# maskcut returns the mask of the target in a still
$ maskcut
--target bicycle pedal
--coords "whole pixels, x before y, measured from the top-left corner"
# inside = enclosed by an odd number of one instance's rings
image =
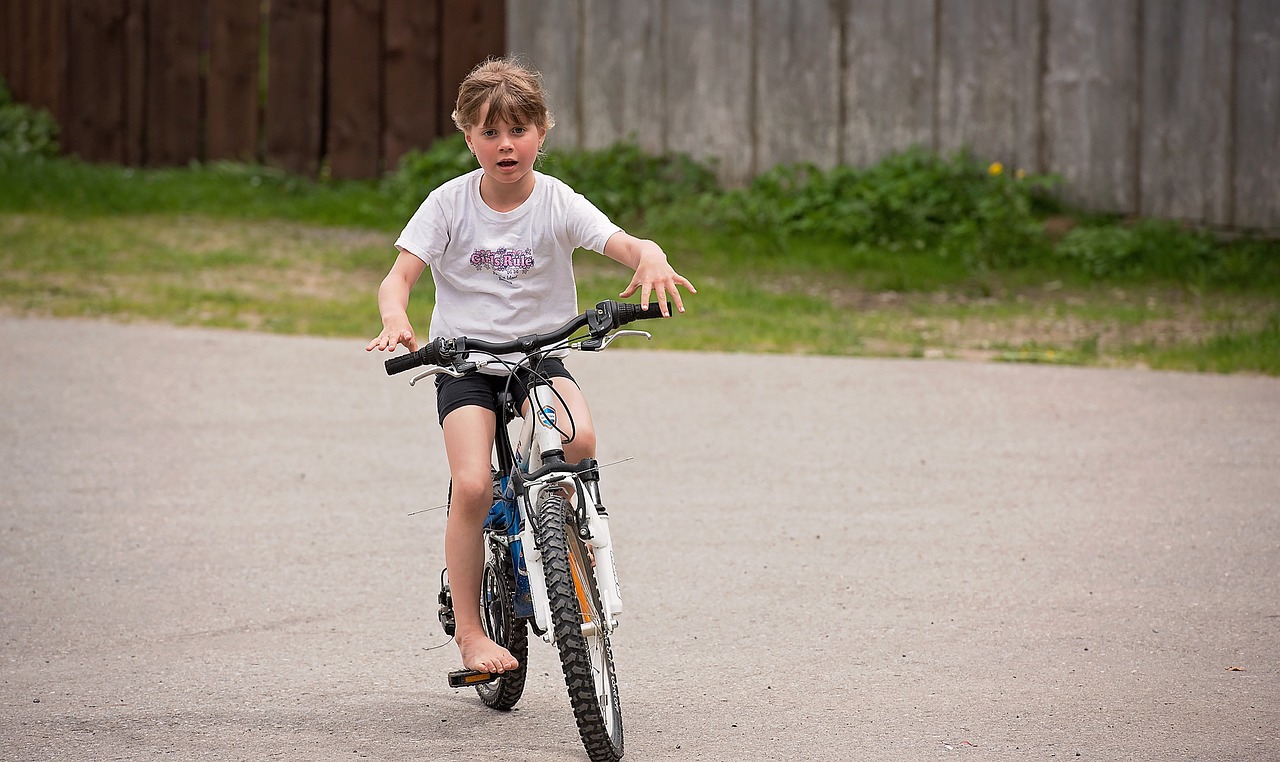
[[[475,685],[493,682],[503,676],[497,673],[481,672],[468,670],[451,671],[448,676],[448,681],[450,686],[456,688],[470,687]]]

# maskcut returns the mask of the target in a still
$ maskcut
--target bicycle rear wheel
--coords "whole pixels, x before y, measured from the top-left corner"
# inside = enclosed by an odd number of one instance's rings
[[[578,535],[574,514],[568,501],[558,492],[546,491],[538,500],[536,529],[552,617],[551,627],[560,656],[571,705],[582,740],[592,762],[615,762],[623,756],[623,730],[618,688],[609,636],[609,621],[604,611],[596,585],[590,552]]]
[[[484,631],[492,640],[506,648],[520,664],[515,670],[505,673],[494,682],[476,685],[477,693],[485,704],[495,709],[506,710],[512,709],[522,696],[527,677],[528,645],[527,621],[514,615],[515,580],[510,550],[500,542],[490,540],[481,585],[481,621]]]

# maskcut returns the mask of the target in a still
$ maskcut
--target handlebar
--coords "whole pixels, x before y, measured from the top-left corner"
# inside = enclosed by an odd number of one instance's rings
[[[385,363],[387,375],[394,375],[424,365],[447,365],[471,351],[480,351],[496,355],[518,352],[528,354],[544,347],[562,342],[583,328],[587,328],[591,336],[597,338],[628,323],[638,320],[663,317],[659,303],[650,303],[645,310],[639,304],[606,300],[598,303],[595,308],[573,318],[560,327],[547,333],[524,336],[507,342],[492,342],[464,337],[452,338],[437,338],[415,351],[388,359]]]

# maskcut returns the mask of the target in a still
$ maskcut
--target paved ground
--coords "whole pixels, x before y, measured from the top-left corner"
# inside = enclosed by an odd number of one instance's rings
[[[628,610],[617,640],[630,759],[751,760],[1091,759],[1095,760],[1280,759],[1280,379],[931,362],[611,352],[574,359],[603,431],[602,460],[635,457],[605,474]],[[410,513],[442,503],[446,474],[429,391],[384,376],[360,343],[88,322],[0,319],[0,759],[14,760],[203,759],[584,760],[550,645],[533,644],[531,685],[518,711],[498,715],[443,681],[457,658],[437,628],[434,608],[444,512]]]

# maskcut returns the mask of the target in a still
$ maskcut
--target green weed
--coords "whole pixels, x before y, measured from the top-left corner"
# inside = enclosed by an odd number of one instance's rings
[[[24,159],[34,157],[55,157],[59,150],[59,129],[57,123],[47,111],[35,109],[15,102],[6,82],[0,76],[0,159]]]

